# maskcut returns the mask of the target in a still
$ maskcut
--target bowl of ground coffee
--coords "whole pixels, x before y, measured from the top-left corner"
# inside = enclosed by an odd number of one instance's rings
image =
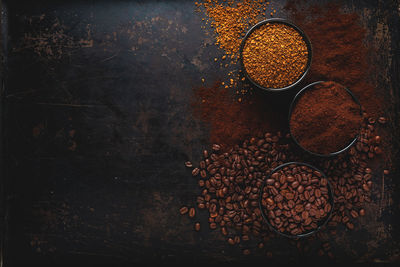
[[[298,92],[291,103],[289,110],[289,127],[290,133],[294,141],[303,149],[312,154],[319,156],[332,156],[343,152],[350,148],[357,140],[361,128],[362,120],[362,109],[358,100],[349,89],[338,83],[331,81],[318,81],[307,86]]]
[[[293,87],[303,79],[310,68],[312,56],[312,50],[311,43],[305,33],[298,27],[292,23],[284,19],[278,18],[273,18],[262,21],[253,26],[247,33],[242,41],[240,49],[240,60],[243,71],[249,81],[259,88],[270,91],[280,91],[289,89]]]
[[[261,192],[259,202],[260,210],[265,222],[276,232],[283,236],[295,238],[304,237],[313,234],[323,227],[330,219],[333,209],[334,201],[331,186],[325,174],[313,166],[306,163],[296,162],[288,162],[277,167],[272,171],[270,176],[265,179],[261,188]]]

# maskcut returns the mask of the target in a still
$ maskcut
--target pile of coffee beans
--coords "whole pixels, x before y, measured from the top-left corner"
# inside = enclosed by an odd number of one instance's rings
[[[382,117],[376,120],[372,118],[368,118],[365,113],[363,125],[358,142],[346,152],[328,161],[321,162],[325,174],[329,177],[333,190],[335,202],[335,207],[332,218],[328,225],[335,229],[338,223],[345,224],[349,230],[354,229],[356,219],[360,216],[364,216],[366,212],[365,209],[365,204],[371,202],[371,195],[373,187],[372,177],[374,171],[369,165],[375,157],[381,155],[382,151],[381,147],[382,143],[381,137],[375,133],[377,128],[386,124],[386,118]],[[387,176],[388,172],[386,169],[383,174]]]
[[[368,165],[374,157],[382,153],[380,146],[382,141],[380,136],[375,134],[376,128],[386,123],[386,118],[373,119],[368,117],[364,114],[365,118],[358,142],[349,150],[332,158],[318,158],[308,154],[298,148],[293,142],[289,134],[284,135],[278,132],[274,135],[270,133],[245,140],[242,144],[223,151],[220,145],[213,144],[211,151],[204,150],[202,159],[196,167],[190,162],[184,163],[187,167],[192,169],[192,176],[196,177],[201,190],[197,198],[197,207],[181,207],[180,214],[187,214],[194,220],[197,214],[196,210],[206,210],[208,214],[208,229],[219,229],[230,245],[234,245],[252,239],[258,240],[261,247],[274,234],[263,220],[259,204],[260,191],[264,182],[270,175],[272,170],[284,163],[293,161],[302,162],[309,162],[324,172],[331,185],[334,198],[334,206],[331,219],[327,224],[331,234],[335,234],[337,225],[342,222],[350,230],[354,228],[358,217],[366,215],[365,204],[371,201],[372,183],[371,179],[373,171]],[[320,220],[330,209],[328,200],[323,206],[324,211],[321,216],[321,208],[318,208]],[[194,230],[199,231],[205,229],[197,220],[194,224]],[[296,213],[296,204],[288,210]],[[325,182],[321,179],[318,187],[324,187]],[[305,199],[305,189],[303,184],[303,194]],[[311,216],[316,219],[316,214]],[[304,221],[308,218],[304,215]],[[299,184],[296,189],[301,188]],[[389,173],[385,169],[385,174]]]
[[[274,135],[267,133],[263,136],[247,140],[240,146],[237,145],[226,152],[222,153],[219,145],[213,144],[211,152],[205,150],[203,153],[204,160],[199,163],[199,167],[192,169],[192,175],[199,178],[198,183],[202,190],[201,195],[197,197],[197,209],[207,209],[209,213],[209,228],[214,229],[220,226],[222,235],[227,236],[228,243],[233,245],[241,242],[249,240],[249,235],[259,236],[267,227],[263,221],[259,207],[260,189],[264,181],[271,170],[281,164],[286,160],[286,152],[289,148],[289,144],[278,144],[280,140],[284,139],[280,133]],[[189,161],[186,166],[192,165]]]
[[[295,235],[304,234],[313,231],[325,221],[326,221],[332,209],[331,201],[333,201],[329,194],[328,180],[318,171],[306,165],[295,163],[284,166],[276,171],[266,180],[266,184],[263,188],[261,203],[264,213],[268,219],[269,223],[278,231],[289,235]]]

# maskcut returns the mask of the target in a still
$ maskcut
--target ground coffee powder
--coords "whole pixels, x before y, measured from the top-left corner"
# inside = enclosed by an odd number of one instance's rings
[[[360,107],[345,88],[338,83],[329,81],[320,83],[308,88],[302,93],[298,97],[290,115],[290,129],[292,135],[303,148],[312,152],[320,154],[328,154],[339,151],[351,143],[360,131],[362,117]]]

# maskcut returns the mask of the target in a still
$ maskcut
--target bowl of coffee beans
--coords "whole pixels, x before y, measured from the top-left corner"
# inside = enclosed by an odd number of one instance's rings
[[[302,30],[292,23],[284,19],[278,18],[272,18],[260,22],[253,26],[247,33],[243,39],[240,48],[240,61],[244,74],[251,83],[261,89],[269,91],[280,91],[290,89],[299,83],[305,76],[310,68],[312,56],[312,49],[310,40]]]
[[[330,219],[333,209],[334,201],[331,186],[325,174],[313,166],[306,163],[296,162],[289,162],[279,166],[274,169],[264,182],[261,188],[261,192],[259,202],[260,210],[265,222],[276,232],[281,235],[292,238],[298,238],[308,236],[315,233],[325,225]]]

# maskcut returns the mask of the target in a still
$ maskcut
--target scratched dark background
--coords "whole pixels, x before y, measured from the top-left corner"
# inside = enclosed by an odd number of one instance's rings
[[[213,45],[214,39],[196,12],[194,1],[1,1],[2,14],[1,29],[2,54],[1,123],[1,260],[5,266],[33,265],[50,266],[93,264],[120,265],[140,263],[256,262],[265,262],[265,253],[256,250],[249,258],[241,254],[241,247],[229,247],[219,231],[212,232],[206,228],[207,215],[201,212],[196,219],[204,224],[199,234],[193,230],[193,220],[178,214],[180,206],[194,202],[198,189],[197,184],[183,164],[187,159],[197,162],[203,148],[209,145],[207,126],[193,118],[190,108],[191,89],[200,85],[203,76],[210,85],[228,72],[212,61],[223,53]],[[337,237],[325,237],[328,241],[332,238],[336,262],[400,263],[399,192],[398,170],[394,169],[384,187],[386,192],[384,205],[371,204],[369,217],[360,219],[362,228],[351,232],[339,228]],[[398,122],[399,104],[400,5],[398,1],[344,1],[344,8],[359,13],[368,30],[369,38],[378,50],[376,64],[382,69],[379,81],[389,97],[392,121]],[[294,245],[286,239],[279,238],[265,245],[274,255],[267,263],[332,262],[329,258],[317,256],[316,247],[307,254],[299,253]],[[278,16],[287,17],[282,8],[285,1],[272,1]],[[398,144],[393,144],[393,150],[398,151]],[[392,134],[397,134],[397,123]]]

